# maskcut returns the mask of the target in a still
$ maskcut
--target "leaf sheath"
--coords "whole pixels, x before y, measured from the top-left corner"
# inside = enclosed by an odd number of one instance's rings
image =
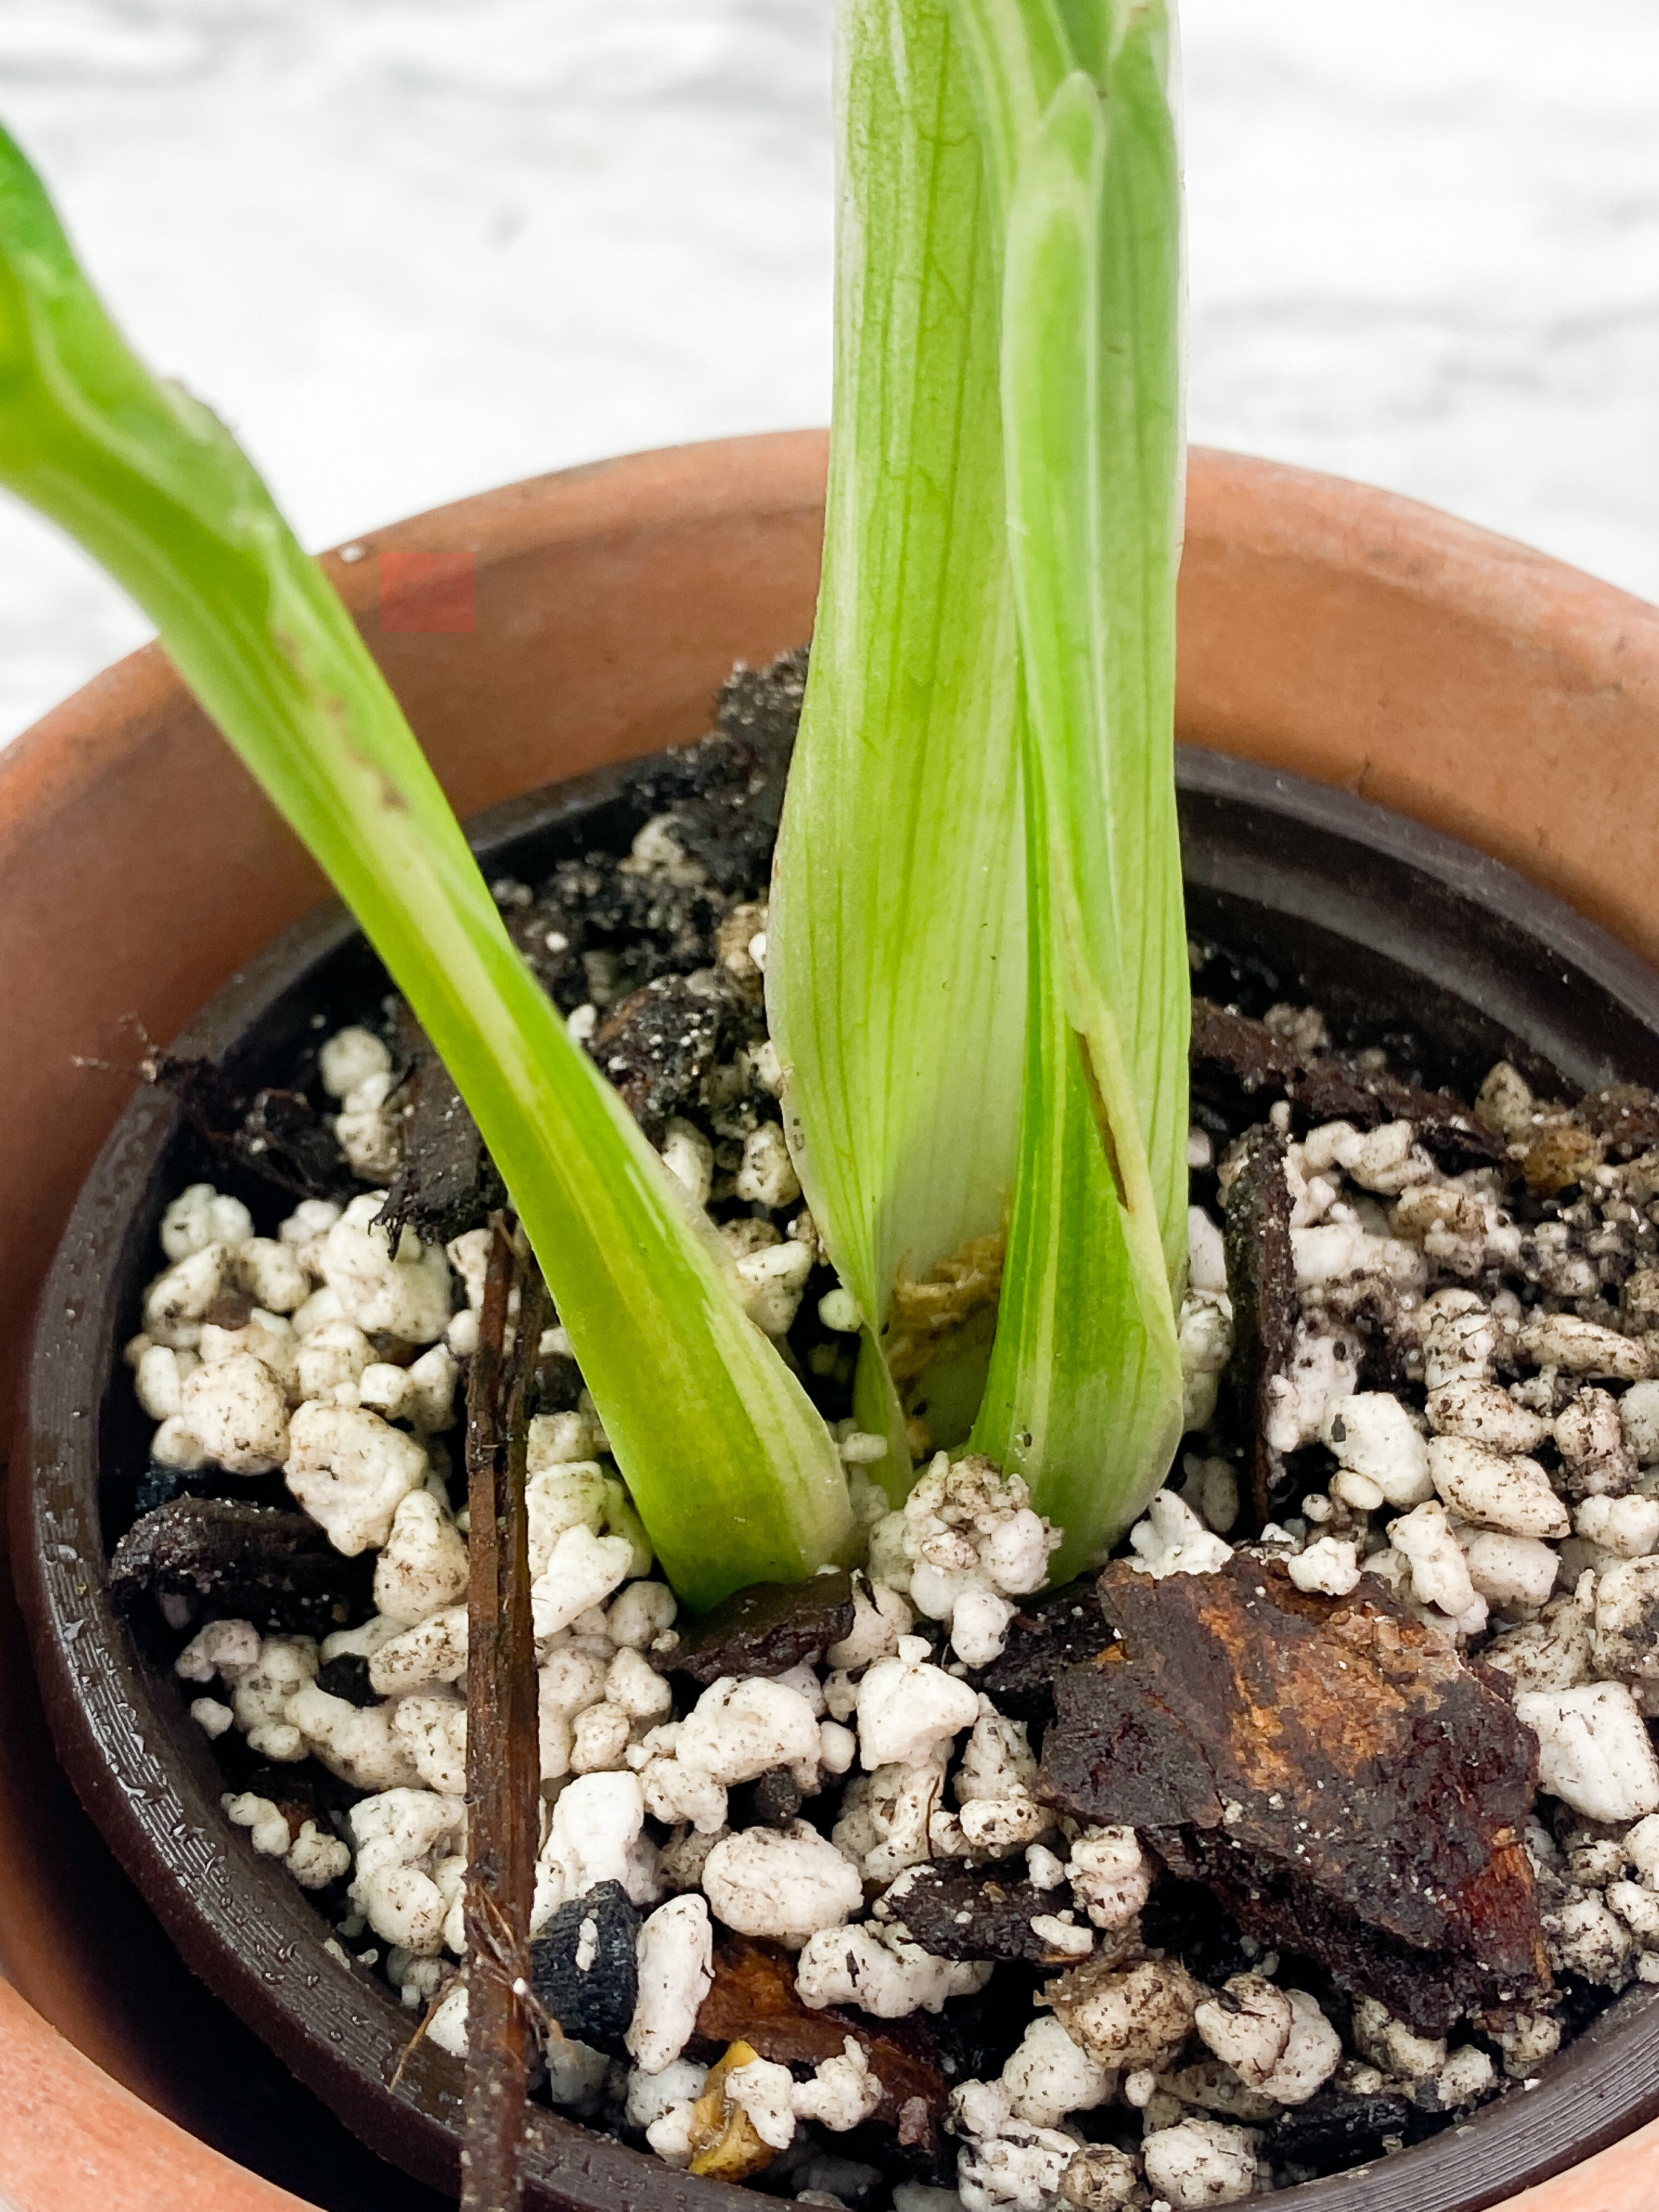
[[[823,575],[805,704],[780,840],[769,940],[767,994],[798,1166],[830,1255],[877,1332],[884,1328],[900,1270],[918,1280],[971,1240],[1000,1232],[1012,1190],[1025,984],[1015,629],[1003,523],[994,279],[988,207],[965,72],[944,0],[854,0],[844,11],[840,94],[843,121],[835,414]],[[890,1452],[878,1471],[901,1497],[910,1471],[891,1393],[878,1364],[866,1356],[860,1374],[860,1419],[887,1428]]]

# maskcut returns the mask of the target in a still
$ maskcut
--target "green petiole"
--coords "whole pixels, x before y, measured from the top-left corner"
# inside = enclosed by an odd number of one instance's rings
[[[839,94],[842,118],[835,403],[824,567],[806,698],[782,827],[769,938],[768,1003],[798,1165],[819,1228],[872,1332],[860,1371],[860,1421],[892,1438],[878,1471],[902,1498],[911,1463],[884,1362],[904,1329],[897,1295],[973,1245],[1000,1237],[1012,1192],[1025,988],[1018,662],[997,414],[997,306],[990,218],[967,77],[945,0],[854,0],[842,13]],[[982,1382],[997,1278],[992,1268],[979,1340],[932,1364],[920,1385],[928,1429],[941,1443],[965,1437]]]

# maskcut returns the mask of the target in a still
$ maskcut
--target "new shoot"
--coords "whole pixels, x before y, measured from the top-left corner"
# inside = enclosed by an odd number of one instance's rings
[[[1067,1530],[1061,1574],[1107,1548],[1164,1479],[1181,1431],[1182,1376],[1176,1316],[1185,1277],[1188,974],[1173,782],[1174,591],[1181,517],[1179,169],[1170,97],[1172,21],[1156,0],[855,0],[845,11],[836,392],[823,586],[799,750],[786,811],[767,981],[802,1176],[822,1235],[869,1323],[865,1402],[921,1419],[936,1443],[972,1443],[1030,1481],[1038,1508]]]

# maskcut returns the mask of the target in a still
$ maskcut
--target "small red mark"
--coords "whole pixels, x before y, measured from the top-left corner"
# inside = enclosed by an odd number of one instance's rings
[[[465,549],[387,550],[380,555],[380,629],[386,633],[468,634],[475,629],[475,565],[472,552]]]

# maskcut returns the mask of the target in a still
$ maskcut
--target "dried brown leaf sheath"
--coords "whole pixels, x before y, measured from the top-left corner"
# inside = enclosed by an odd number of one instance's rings
[[[1269,1519],[1272,1491],[1280,1468],[1280,1458],[1267,1441],[1273,1406],[1273,1385],[1290,1367],[1299,1310],[1291,1232],[1291,1200],[1286,1179],[1285,1140],[1277,1130],[1266,1124],[1249,1131],[1241,1142],[1238,1166],[1224,1200],[1227,1280],[1234,1312],[1236,1338],[1230,1376],[1243,1430],[1252,1438],[1247,1526],[1258,1531]]]
[[[465,1929],[469,1955],[468,2040],[461,2203],[463,2212],[515,2212],[523,2197],[520,2153],[527,2075],[528,1932],[537,1844],[538,1738],[526,1495],[526,1392],[541,1333],[544,1293],[533,1262],[522,1261],[500,1216],[495,1218],[479,1333],[468,1389],[466,1443],[470,1516],[467,1790],[469,1815]],[[520,1304],[511,1354],[504,1355],[509,1295],[517,1282]]]

